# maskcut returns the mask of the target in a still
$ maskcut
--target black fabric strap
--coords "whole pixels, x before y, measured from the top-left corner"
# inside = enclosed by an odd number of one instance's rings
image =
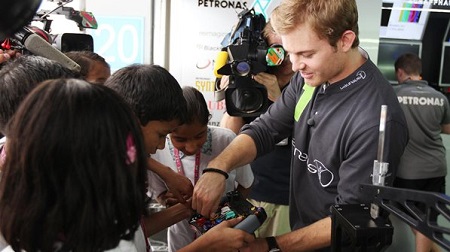
[[[276,241],[275,237],[271,236],[265,238],[268,244],[269,250],[269,252],[275,252],[282,251],[279,248],[279,247]]]
[[[203,173],[209,172],[213,172],[221,174],[226,178],[224,179],[228,179],[229,175],[224,171],[219,169],[213,168],[205,168],[203,171]]]

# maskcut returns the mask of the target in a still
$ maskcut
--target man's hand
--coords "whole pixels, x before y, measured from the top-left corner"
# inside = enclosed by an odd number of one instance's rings
[[[226,178],[223,174],[215,172],[207,172],[202,175],[194,188],[192,208],[202,215],[205,216],[212,216],[218,208],[221,198],[225,191]],[[216,157],[210,161],[207,167],[219,169],[228,173],[234,169],[249,163],[255,159],[257,151],[255,143],[251,137],[245,134],[240,134]]]
[[[239,222],[243,220],[239,218],[235,218],[221,223],[204,234],[206,236],[211,236],[207,239],[215,241],[213,246],[217,249],[213,249],[213,251],[233,251],[233,249],[238,249],[248,246],[246,245],[254,240],[254,236],[244,231],[237,229],[232,228],[239,223]]]
[[[247,244],[251,243],[255,239],[254,236],[244,231],[237,229],[232,228],[241,221],[242,221],[242,217],[233,219],[224,221],[216,226],[209,230],[204,234],[195,240],[194,242],[179,250],[180,252],[203,251],[230,251],[235,252],[247,247]]]
[[[222,196],[225,191],[225,179],[222,174],[211,172],[209,172],[202,175],[195,186],[193,195],[192,208],[202,215],[214,217],[214,215],[219,206],[220,201]]]

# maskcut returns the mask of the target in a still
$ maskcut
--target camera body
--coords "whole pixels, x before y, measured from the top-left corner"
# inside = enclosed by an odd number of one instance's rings
[[[222,45],[227,52],[228,56],[229,62],[216,71],[217,73],[229,76],[229,84],[225,92],[225,100],[228,114],[232,116],[238,116],[245,117],[256,116],[266,111],[268,106],[267,89],[262,85],[253,80],[252,75],[262,72],[267,71],[266,55],[268,46],[263,36],[263,30],[266,24],[265,17],[261,14],[255,14],[254,9],[248,9],[238,14],[239,19],[238,23],[230,33],[223,40]]]
[[[223,70],[236,76],[247,76],[251,74],[256,74],[264,71],[267,69],[266,58],[266,54],[268,46],[263,36],[263,30],[266,24],[265,17],[261,14],[255,14],[252,8],[249,10],[245,10],[239,14],[239,22],[231,33],[224,38],[222,45],[226,48],[231,62]]]
[[[53,35],[51,32],[51,25],[53,20],[49,18],[49,14],[64,15],[69,20],[74,21],[81,30],[86,28],[95,29],[99,26],[92,12],[78,11],[70,7],[63,6],[73,0],[57,0],[57,7],[51,11],[41,10],[35,13],[32,19],[27,23],[29,24],[15,30],[17,32],[4,37],[0,37],[0,40],[5,41],[0,45],[0,49],[13,49],[18,50],[25,54],[32,53],[25,44],[25,40],[31,35],[36,34],[62,52],[87,50],[88,51],[93,51],[94,47],[92,35],[81,33],[66,33]],[[31,25],[32,20],[42,23],[43,27],[41,28]],[[51,2],[56,2],[52,0],[47,0]]]
[[[53,14],[63,15],[68,19],[77,23],[80,30],[87,28],[96,29],[98,25],[92,13],[83,11],[77,11],[70,7],[64,7],[64,4],[72,0],[62,1],[58,1],[58,7],[50,11],[42,10],[34,14],[33,21],[41,21],[44,25],[44,29],[29,25],[17,28],[14,28],[15,32],[5,37],[0,37],[0,49],[10,50],[11,49],[19,51],[23,54],[31,54],[44,57],[58,62],[64,66],[74,71],[79,72],[81,67],[74,61],[62,52],[76,50],[86,50],[93,51],[93,40],[91,36],[86,34],[64,34],[55,39],[50,33],[50,28],[52,20],[48,18],[49,14]]]

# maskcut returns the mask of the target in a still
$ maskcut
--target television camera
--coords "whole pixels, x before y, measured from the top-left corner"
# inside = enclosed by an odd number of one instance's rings
[[[254,81],[252,76],[261,72],[265,72],[269,66],[278,66],[283,62],[285,55],[284,50],[281,46],[273,47],[268,46],[263,36],[263,31],[266,24],[265,17],[261,14],[256,14],[254,9],[246,9],[238,14],[239,21],[234,27],[231,32],[226,35],[222,42],[223,49],[219,53],[215,62],[214,73],[217,78],[216,83],[220,83],[220,79],[225,75],[229,76],[229,83],[225,91],[225,100],[228,114],[232,116],[248,117],[257,116],[266,111],[268,105],[267,90],[265,86]],[[216,100],[223,100],[223,90],[218,89],[216,84]]]
[[[34,16],[27,18],[27,21],[22,20],[23,26],[15,26],[14,29],[10,29],[0,35],[6,36],[0,38],[3,42],[0,44],[0,48],[5,50],[12,49],[20,51],[25,54],[32,54],[45,57],[56,61],[75,71],[79,71],[80,66],[67,57],[62,52],[77,50],[84,50],[93,51],[93,40],[91,36],[87,34],[69,33],[65,33],[61,35],[50,35],[52,20],[48,18],[50,14],[64,15],[68,19],[76,22],[80,30],[87,28],[96,29],[98,25],[92,13],[84,11],[77,11],[70,7],[65,7],[65,5],[73,0],[61,0],[57,2],[57,7],[50,11],[43,10],[36,12],[39,5],[36,1],[32,2],[38,7],[33,7],[33,11]],[[31,25],[31,21],[38,21],[44,23],[44,28],[42,29]],[[32,12],[25,7],[21,7],[27,9],[30,14]]]
[[[49,19],[50,14],[64,15],[66,19],[70,20],[75,22],[81,31],[87,28],[90,29],[97,29],[98,25],[96,20],[94,16],[91,12],[82,11],[78,11],[71,7],[65,7],[64,5],[68,3],[72,2],[72,0],[58,0],[56,8],[50,11],[46,10],[41,10],[37,12],[33,20],[33,21],[37,21],[42,22],[44,26],[43,30],[49,32],[51,31],[51,25],[53,20]],[[64,34],[54,35],[52,39],[53,44],[55,44],[57,48],[63,52],[72,51],[80,51],[82,50],[93,51],[93,41],[92,37],[88,34],[80,33],[62,33]],[[53,2],[53,0],[49,0],[47,1]]]

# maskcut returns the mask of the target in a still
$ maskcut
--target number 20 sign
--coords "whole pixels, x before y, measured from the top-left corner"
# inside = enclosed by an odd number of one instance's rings
[[[93,37],[94,43],[94,48],[95,52],[104,57],[106,61],[110,64],[112,72],[122,67],[135,63],[144,63],[144,17],[96,17],[98,28],[94,30],[88,30],[89,34]]]

